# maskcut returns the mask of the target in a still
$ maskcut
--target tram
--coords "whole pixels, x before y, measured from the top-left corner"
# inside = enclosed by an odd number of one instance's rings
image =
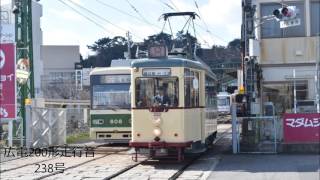
[[[229,93],[225,92],[219,92],[217,96],[218,100],[217,99],[218,104],[217,102],[218,111],[219,115],[229,115],[230,113],[231,99],[231,95]]]
[[[104,141],[111,143],[128,143],[131,138],[131,95],[130,91],[131,79],[131,69],[128,65],[128,67],[116,67],[96,68],[92,70],[90,74],[91,104],[90,116],[91,118],[90,135],[91,139]]]
[[[211,72],[210,68],[203,63],[193,60],[172,56],[166,56],[166,48],[159,46],[150,47],[148,59],[140,59],[133,61],[131,65],[132,71],[131,79],[132,85],[132,139],[129,145],[137,150],[134,159],[137,160],[138,153],[140,149],[149,149],[151,157],[156,157],[158,152],[167,152],[174,150],[176,153],[178,161],[183,160],[185,150],[203,149],[208,145],[212,144],[217,132],[217,94],[215,88],[217,80],[215,74]]]

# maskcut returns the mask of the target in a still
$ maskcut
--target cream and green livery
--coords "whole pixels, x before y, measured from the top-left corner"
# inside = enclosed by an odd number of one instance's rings
[[[109,67],[105,68],[96,68],[91,71],[90,75],[91,97],[91,105],[90,118],[91,116],[90,137],[93,139],[106,141],[112,143],[127,143],[131,138],[131,100],[130,89],[131,81],[130,77],[131,72],[130,67]]]

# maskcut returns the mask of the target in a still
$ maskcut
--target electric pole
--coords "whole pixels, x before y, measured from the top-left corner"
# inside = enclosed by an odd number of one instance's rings
[[[128,52],[127,59],[131,59],[131,36],[129,30],[126,34],[127,38],[127,44],[128,48],[127,46],[128,49],[127,52],[128,50],[127,54]]]
[[[26,119],[25,104],[25,100],[30,98],[34,98],[34,83],[33,60],[33,49],[32,26],[32,0],[13,0],[13,6],[14,4],[13,13],[15,14],[16,48],[17,46],[16,54],[17,60],[21,59],[25,59],[28,61],[30,74],[28,79],[26,83],[22,84],[17,84],[17,100],[18,106],[17,112],[18,112],[17,116],[22,120],[23,128],[23,138],[25,138],[26,128]]]
[[[256,58],[254,57],[250,57],[249,52],[249,39],[255,39],[255,32],[254,21],[255,7],[256,6],[252,5],[252,0],[242,0],[242,10],[241,43],[241,50],[242,60],[243,80],[243,84],[245,92],[244,93],[246,96],[247,108],[247,114],[250,115],[252,114],[251,109],[251,102],[254,102],[256,97],[256,90],[257,82],[256,77],[257,73]]]

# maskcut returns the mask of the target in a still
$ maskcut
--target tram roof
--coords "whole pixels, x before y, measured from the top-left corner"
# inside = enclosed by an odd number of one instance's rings
[[[146,58],[142,59],[137,59],[131,62],[131,67],[135,67],[139,68],[144,67],[184,67],[198,69],[205,70],[208,74],[210,76],[216,79],[216,75],[209,69],[205,65],[198,61],[188,60],[190,59],[179,58],[169,57],[167,58],[163,58],[159,59],[153,58],[155,59],[150,59]]]
[[[109,74],[113,74],[118,73],[120,74],[125,73],[129,73],[130,75],[131,71],[131,68],[129,67],[97,67],[91,70],[90,75],[94,75]]]

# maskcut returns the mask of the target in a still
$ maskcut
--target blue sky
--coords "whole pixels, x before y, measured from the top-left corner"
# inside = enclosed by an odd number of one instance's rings
[[[120,35],[125,36],[125,30],[131,30],[133,41],[142,41],[141,38],[145,38],[149,35],[161,32],[159,28],[152,26],[144,22],[119,12],[98,2],[99,1],[122,10],[134,16],[139,17],[126,0],[70,0],[98,14],[114,24],[121,27],[120,29],[91,15],[85,11],[74,6],[80,11],[103,26],[105,30],[84,18],[57,0],[41,0],[40,2],[43,6],[43,16],[41,20],[43,33],[44,44],[80,45],[81,54],[87,56],[89,52],[85,45],[94,43],[97,39],[108,36]],[[221,45],[225,45],[232,40],[240,37],[241,9],[241,0],[196,0],[201,13],[201,17],[206,23],[208,28],[211,33],[205,32],[206,26],[200,19],[196,20],[196,29],[198,33],[198,38],[204,48],[214,44]],[[162,27],[164,21],[157,21],[161,13],[174,11],[164,4],[167,4],[182,11],[193,11],[198,12],[196,8],[194,0],[129,0],[147,21],[157,26]],[[173,29],[177,30],[181,28],[186,20],[182,18],[172,22]],[[67,0],[62,0],[66,3],[73,5]]]

